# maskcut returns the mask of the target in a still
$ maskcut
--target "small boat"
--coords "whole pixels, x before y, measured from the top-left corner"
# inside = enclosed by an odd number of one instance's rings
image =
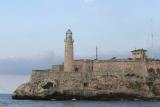
[[[72,101],[76,101],[78,99],[73,98]]]

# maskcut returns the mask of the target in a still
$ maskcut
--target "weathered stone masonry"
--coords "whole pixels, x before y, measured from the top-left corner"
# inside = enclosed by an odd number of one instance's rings
[[[160,98],[160,60],[155,60],[147,58],[146,54],[146,50],[142,49],[136,49],[131,51],[133,55],[132,58],[124,59],[116,59],[116,58],[108,60],[100,60],[94,59],[96,60],[86,59],[78,59],[74,60],[73,44],[72,33],[70,29],[66,33],[65,45],[64,64],[53,65],[51,69],[43,70],[33,70],[30,81],[29,82],[18,87],[14,93],[12,98],[19,99],[59,99],[70,99],[74,98],[81,99],[95,99],[100,100],[98,99],[106,100],[109,98],[123,98],[127,96],[134,98],[149,98],[147,99],[154,98]]]

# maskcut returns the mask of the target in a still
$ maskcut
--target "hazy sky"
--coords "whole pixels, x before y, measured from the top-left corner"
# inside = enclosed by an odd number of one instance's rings
[[[0,74],[2,78],[0,78],[0,93],[7,92],[11,92],[14,90],[18,83],[24,82],[29,75],[32,69],[41,68],[47,68],[56,63],[62,63],[63,61],[65,32],[69,29],[73,30],[75,57],[78,58],[94,58],[96,44],[99,49],[99,54],[101,58],[109,58],[113,56],[124,57],[130,57],[130,51],[135,48],[140,48],[151,49],[151,30],[154,34],[154,56],[159,57],[160,44],[159,39],[160,41],[160,12],[159,14],[160,6],[160,0],[1,0],[0,3],[0,70]],[[4,85],[6,80],[3,78],[10,78],[8,85]],[[26,79],[22,78],[26,75]],[[19,76],[19,78],[15,77]]]

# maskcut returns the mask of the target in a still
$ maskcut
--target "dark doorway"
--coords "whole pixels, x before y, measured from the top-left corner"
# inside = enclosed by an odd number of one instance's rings
[[[79,69],[76,67],[75,70],[75,72],[78,72]]]

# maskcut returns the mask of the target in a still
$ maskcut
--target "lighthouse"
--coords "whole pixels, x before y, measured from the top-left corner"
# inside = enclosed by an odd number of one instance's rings
[[[65,53],[64,58],[64,72],[72,72],[73,70],[73,56],[74,58],[73,50],[73,46],[74,40],[72,38],[72,33],[70,29],[68,29],[67,33],[66,31],[65,45],[65,50],[64,55]]]

